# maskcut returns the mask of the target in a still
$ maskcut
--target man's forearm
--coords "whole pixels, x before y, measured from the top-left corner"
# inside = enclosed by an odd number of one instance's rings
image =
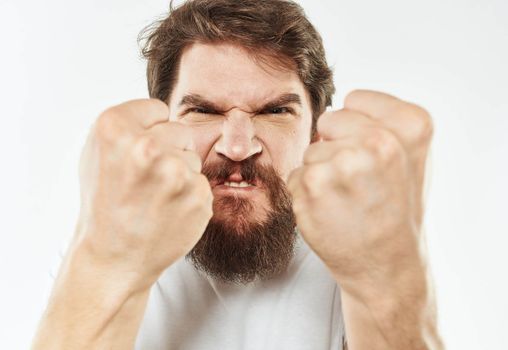
[[[343,288],[341,293],[346,335],[349,350],[361,350],[365,349],[374,350],[396,350],[400,349],[409,350],[440,350],[444,348],[437,331],[436,311],[435,300],[432,289],[425,278],[421,278],[426,282],[417,286],[404,283],[382,286],[377,285],[364,286],[363,290],[369,290],[365,293],[349,292]]]
[[[87,255],[79,252],[66,257],[55,283],[50,300],[32,344],[32,349],[133,349],[136,337],[146,306],[149,294],[149,288],[137,289],[128,288],[124,281],[119,281],[121,274],[92,263]]]

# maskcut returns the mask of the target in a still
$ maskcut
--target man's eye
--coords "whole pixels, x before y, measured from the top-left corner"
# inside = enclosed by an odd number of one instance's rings
[[[191,108],[187,111],[190,112],[202,114],[207,114],[211,113],[211,111],[205,108],[201,107],[193,107],[195,108]]]
[[[282,114],[289,113],[292,111],[287,107],[275,107],[267,109],[264,113],[269,114]]]

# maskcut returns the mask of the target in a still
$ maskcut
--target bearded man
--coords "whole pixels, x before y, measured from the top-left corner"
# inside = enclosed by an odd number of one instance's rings
[[[371,349],[440,349],[442,345],[436,331],[435,307],[422,238],[424,167],[432,133],[431,119],[424,109],[384,93],[360,90],[348,94],[342,110],[328,111],[334,91],[332,73],[327,64],[321,38],[297,4],[282,0],[189,0],[146,31],[144,53],[148,61],[147,75],[150,99],[129,101],[104,111],[93,126],[82,153],[80,166],[81,210],[73,239],[55,282],[54,290],[33,344],[34,349]]]

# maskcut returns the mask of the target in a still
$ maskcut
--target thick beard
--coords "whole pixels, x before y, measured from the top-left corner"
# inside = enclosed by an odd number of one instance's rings
[[[296,223],[292,208],[291,198],[284,182],[272,166],[256,164],[252,157],[242,162],[238,163],[225,159],[218,164],[204,165],[203,172],[209,180],[218,180],[222,182],[232,174],[235,168],[239,164],[242,178],[248,182],[255,181],[263,186],[270,202],[270,208],[263,222],[256,222],[251,218],[255,204],[250,200],[233,195],[214,200],[214,212],[221,209],[222,219],[214,215],[210,221],[202,237],[186,257],[190,260],[197,269],[222,282],[246,284],[253,281],[257,278],[261,280],[268,280],[286,271],[293,256],[296,237],[295,229]]]

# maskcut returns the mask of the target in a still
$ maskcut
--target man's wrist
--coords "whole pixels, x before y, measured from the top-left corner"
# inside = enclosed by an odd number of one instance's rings
[[[420,300],[425,301],[428,297],[429,287],[428,274],[427,270],[422,266],[412,266],[404,269],[397,269],[397,272],[392,272],[384,274],[378,271],[371,274],[365,274],[361,276],[351,277],[346,278],[337,274],[333,274],[335,279],[341,287],[342,290],[357,299],[369,304],[373,303],[377,303],[381,300],[396,300],[400,302],[400,299]]]
[[[336,279],[341,288],[342,301],[348,339],[352,345],[356,343],[358,349],[373,349],[371,344],[380,344],[376,349],[441,349],[442,345],[437,331],[436,308],[433,291],[427,268],[418,263],[408,268],[399,270],[389,278],[381,279],[379,274],[369,280],[364,276],[353,281],[352,279],[344,280]],[[368,344],[358,345],[358,341],[362,342],[361,334],[368,331],[371,336]]]
[[[141,267],[136,265],[126,257],[119,258],[100,255],[95,252],[90,242],[83,240],[78,244],[73,246],[68,256],[69,260],[65,270],[61,272],[65,274],[70,283],[78,285],[83,284],[93,286],[103,293],[111,294],[113,298],[117,298],[120,300],[127,299],[130,295],[134,295],[149,290],[158,277],[155,273],[150,276],[146,275]]]
[[[326,264],[334,278],[344,291],[358,299],[368,303],[379,301],[380,297],[392,297],[397,300],[401,297],[422,300],[427,298],[430,281],[425,253],[416,239],[410,239],[405,242],[403,252],[398,248],[394,250],[374,251],[369,253],[370,257],[365,259],[364,265],[359,265],[354,269],[344,268],[343,264],[332,263]],[[405,236],[413,237],[414,233],[410,233]]]

